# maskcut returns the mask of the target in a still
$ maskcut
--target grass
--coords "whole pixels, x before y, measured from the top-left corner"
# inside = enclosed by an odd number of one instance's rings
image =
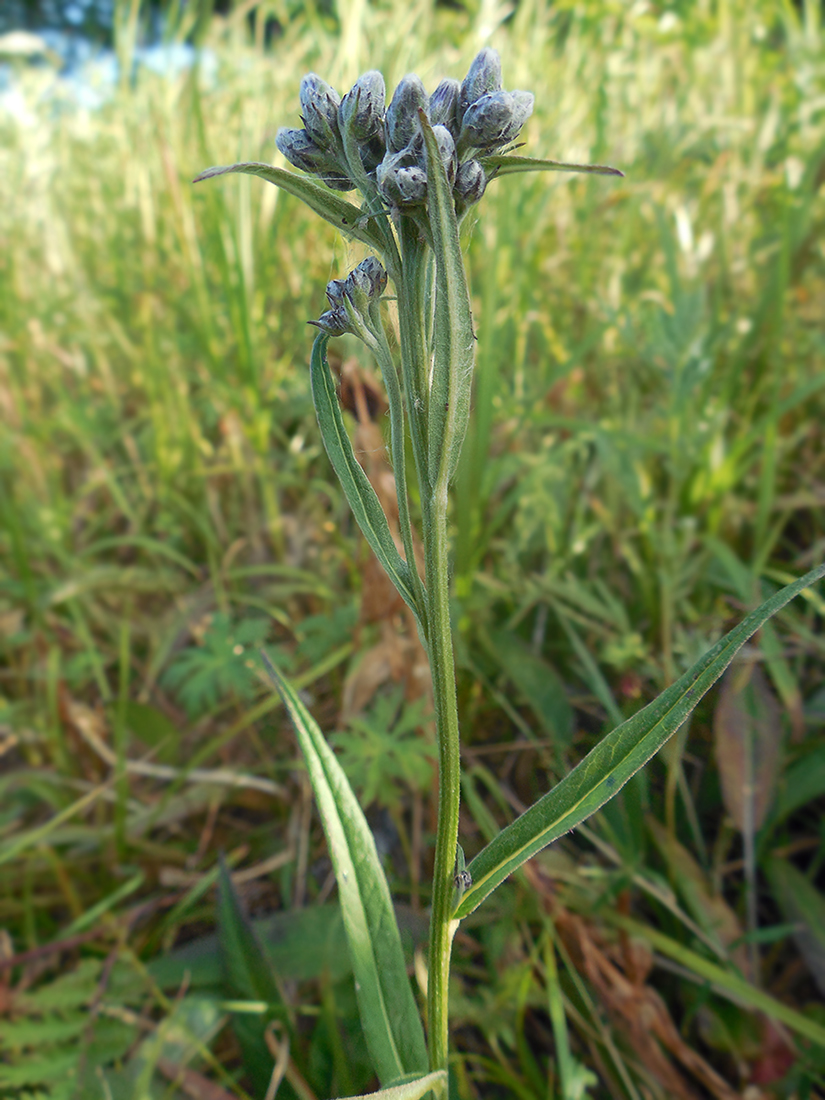
[[[403,894],[412,965],[424,972],[418,909],[428,903],[429,754],[404,735],[380,779],[373,766],[389,722],[428,733],[417,690],[391,686],[415,661],[414,642],[368,600],[376,580],[323,456],[308,397],[306,319],[319,315],[324,285],[361,255],[276,189],[243,177],[206,190],[188,182],[205,165],[273,157],[277,125],[295,125],[299,77],[314,68],[341,88],[372,66],[394,81],[413,68],[426,80],[462,72],[487,37],[501,51],[508,85],[536,92],[526,153],[621,166],[621,186],[584,178],[522,177],[490,190],[467,238],[479,348],[473,420],[454,495],[456,600],[466,776],[460,838],[468,855],[611,727],[676,677],[749,606],[823,557],[823,524],[825,67],[818,6],[736,1],[657,7],[530,1],[517,8],[341,5],[336,13],[271,8],[282,28],[267,51],[241,14],[213,18],[205,32],[218,68],[167,80],[145,72],[90,114],[59,103],[47,69],[19,73],[27,115],[0,117],[0,676],[0,1096],[185,1096],[211,1082],[227,1096],[264,1095],[271,1067],[241,1067],[243,1021],[255,1020],[254,998],[221,974],[215,953],[217,853],[222,851],[275,959],[283,1001],[300,1020],[301,1047],[288,1052],[284,1094],[331,1096],[370,1088],[323,844],[291,733],[252,656],[263,643],[333,729],[343,700],[360,702],[338,741],[377,796],[371,818]],[[825,1055],[815,1039],[790,1037],[787,1010],[822,1025],[823,801],[825,794],[822,598],[814,591],[764,630],[752,653],[766,677],[730,678],[652,769],[593,822],[535,859],[458,939],[454,1087],[458,1097],[732,1097],[750,1085],[776,1097],[823,1095]],[[741,818],[731,797],[752,761],[763,819]],[[777,765],[760,773],[757,762],[773,746]],[[268,1032],[273,1058],[285,1050],[274,1025]]]

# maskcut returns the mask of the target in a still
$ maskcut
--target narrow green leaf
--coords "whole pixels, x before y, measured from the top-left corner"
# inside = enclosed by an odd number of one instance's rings
[[[567,163],[550,160],[508,155],[495,155],[483,158],[481,162],[488,175],[493,173],[497,176],[523,172],[538,171],[548,171],[616,176],[624,178],[624,172],[610,166],[577,164]]]
[[[795,922],[794,939],[799,950],[806,962],[810,973],[821,993],[825,994],[825,897],[814,885],[811,880],[788,861],[774,856],[766,861],[764,868],[771,885],[774,897],[785,917]]]
[[[274,1062],[265,1040],[265,1028],[274,1017],[288,1022],[288,1013],[271,964],[255,932],[243,912],[225,862],[220,860],[218,907],[218,929],[220,954],[224,980],[223,990],[228,999],[260,1002],[266,1006],[266,1011],[256,1014],[233,1013],[232,1027],[243,1052],[244,1065],[257,1090],[262,1093],[268,1086]],[[294,1091],[285,1083],[285,1097],[294,1097]]]
[[[766,621],[805,589],[825,575],[824,564],[778,592],[754,611],[713,647],[683,676],[656,699],[609,734],[553,789],[501,832],[468,866],[474,882],[466,891],[454,915],[460,919],[466,917],[510,874],[541,849],[585,820],[618,792],[621,788],[659,749],[681,725],[699,701],[726,669],[740,648]]]
[[[646,940],[656,951],[676,962],[713,986],[715,990],[740,1005],[744,1005],[784,1024],[797,1033],[825,1048],[825,1027],[813,1019],[798,1012],[738,976],[643,923],[624,916],[614,911],[606,914],[609,921],[633,936]]]
[[[431,125],[423,110],[420,114],[427,161],[428,195],[427,209],[432,232],[436,271],[434,322],[434,360],[429,405],[428,446],[428,466],[430,483],[435,486],[445,462],[448,482],[454,474],[469,420],[475,338],[473,333],[470,302],[452,191]]]
[[[427,1053],[422,1025],[407,975],[401,941],[388,886],[368,824],[340,764],[313,719],[290,684],[284,680],[263,652],[261,656],[292,720],[313,787],[337,879],[339,896],[355,979],[362,1026],[376,1073],[384,1086],[409,1074],[427,1071]]]
[[[314,211],[347,236],[356,238],[382,254],[386,243],[360,208],[308,177],[303,177],[268,164],[256,162],[242,162],[227,166],[214,166],[203,171],[194,179],[193,183],[232,173],[250,174],[262,178],[299,198]]]
[[[313,399],[320,430],[329,459],[337,475],[354,516],[368,543],[400,594],[422,624],[424,617],[414,593],[410,568],[399,553],[390,531],[387,519],[376,494],[365,473],[355,457],[351,442],[347,433],[325,352],[329,336],[320,332],[313,344],[310,370]]]
[[[447,1076],[446,1071],[442,1070],[415,1079],[402,1084],[382,1089],[373,1093],[365,1094],[350,1098],[350,1100],[420,1100],[426,1093],[445,1080]]]

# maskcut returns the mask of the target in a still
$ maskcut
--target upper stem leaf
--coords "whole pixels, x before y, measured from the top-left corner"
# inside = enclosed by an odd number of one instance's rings
[[[624,177],[624,172],[610,166],[566,163],[553,160],[541,159],[511,155],[494,155],[480,158],[482,165],[488,173],[498,176],[520,172],[539,171],[573,172]]]
[[[401,557],[391,534],[386,516],[375,492],[355,455],[345,426],[325,353],[329,336],[320,332],[313,345],[310,370],[313,400],[320,429],[326,450],[354,516],[368,543],[398,591],[423,626],[426,620],[425,610],[419,607],[415,592],[410,565]]]
[[[445,465],[448,482],[454,473],[469,420],[475,338],[473,333],[470,302],[453,195],[435,136],[425,112],[420,111],[420,119],[427,159],[428,199],[427,205],[436,269],[435,313],[433,335],[434,355],[429,404],[428,443],[428,466],[430,482],[434,487]]]
[[[255,175],[268,181],[299,198],[318,214],[346,235],[358,239],[383,255],[387,243],[361,209],[310,178],[300,176],[268,164],[256,162],[242,162],[231,165],[210,167],[199,174],[192,182],[196,182],[226,174],[235,173]]]

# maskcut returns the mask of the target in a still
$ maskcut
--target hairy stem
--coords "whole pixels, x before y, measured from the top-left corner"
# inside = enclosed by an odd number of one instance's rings
[[[450,960],[453,934],[452,915],[460,791],[460,750],[454,661],[450,618],[447,522],[447,480],[442,478],[424,510],[424,533],[429,636],[429,656],[432,675],[439,759],[439,794],[430,935],[428,994],[428,1019],[430,1066],[434,1070],[447,1068],[449,1034],[448,1025],[448,1001]]]

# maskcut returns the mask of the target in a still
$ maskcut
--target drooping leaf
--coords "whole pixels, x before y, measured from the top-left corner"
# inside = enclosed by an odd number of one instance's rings
[[[824,564],[773,595],[707,652],[686,674],[638,713],[612,731],[552,790],[507,827],[475,857],[469,867],[473,879],[455,913],[456,918],[466,917],[511,873],[539,850],[582,822],[612,797],[658,750],[685,720],[703,696],[728,667],[743,644],[773,615],[804,590],[825,575]]]
[[[765,870],[772,888],[774,897],[785,917],[796,925],[794,939],[820,992],[825,996],[825,898],[807,877],[787,860],[772,857],[765,863]]]
[[[298,197],[314,211],[346,235],[358,239],[380,253],[384,250],[384,240],[364,215],[360,208],[308,177],[302,177],[268,164],[256,162],[242,162],[227,166],[214,166],[203,171],[194,179],[194,183],[232,173],[255,175]]]
[[[719,699],[714,714],[715,751],[725,808],[739,832],[755,832],[762,826],[773,799],[779,774],[779,760],[783,734],[780,707],[761,668],[751,660],[734,662],[723,677]]]
[[[427,1054],[422,1025],[409,982],[400,937],[389,890],[371,831],[343,770],[315,722],[291,686],[285,681],[264,654],[264,663],[290,715],[307,766],[337,878],[340,901],[354,974],[362,1025],[375,1070],[385,1086],[409,1074],[426,1072]]]
[[[608,166],[565,163],[552,160],[531,158],[513,155],[494,155],[482,158],[481,163],[488,173],[495,171],[496,176],[522,172],[539,171],[549,171],[573,173],[581,173],[624,177],[624,172]]]
[[[355,518],[368,543],[402,597],[413,611],[419,621],[423,623],[423,609],[419,609],[412,585],[410,568],[399,553],[391,534],[386,516],[378,498],[363,469],[356,459],[350,439],[347,433],[325,352],[329,336],[320,332],[313,344],[310,370],[313,399],[320,430],[327,453]]]
[[[427,207],[432,236],[436,267],[434,325],[434,358],[429,404],[428,447],[429,482],[435,487],[444,466],[448,483],[454,474],[469,420],[475,341],[472,327],[470,301],[453,195],[432,127],[423,110],[420,119],[427,159],[428,199]]]
[[[245,1069],[262,1096],[271,1078],[274,1060],[265,1040],[265,1031],[272,1018],[288,1022],[288,1013],[275,975],[261,943],[243,912],[228,870],[222,860],[219,879],[218,912],[219,947],[224,978],[224,991],[229,998],[240,1001],[262,1002],[267,1006],[263,1013],[234,1013],[231,1024],[243,1052]],[[295,1096],[288,1082],[283,1082],[284,1096]]]

